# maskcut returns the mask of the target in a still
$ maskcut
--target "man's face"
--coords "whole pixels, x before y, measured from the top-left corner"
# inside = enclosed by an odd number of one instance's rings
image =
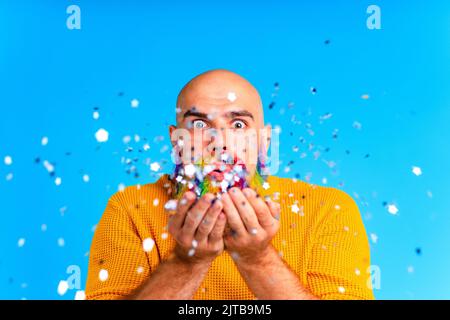
[[[266,153],[270,139],[270,127],[264,127],[263,112],[260,98],[256,89],[244,79],[237,75],[229,72],[217,70],[199,76],[186,85],[180,93],[177,103],[177,125],[170,127],[171,139],[184,164],[196,163],[201,159],[206,163],[219,167],[228,166],[240,161],[245,164],[250,176],[255,173],[258,156],[258,152]],[[223,180],[223,174],[217,170],[210,173],[218,181]]]

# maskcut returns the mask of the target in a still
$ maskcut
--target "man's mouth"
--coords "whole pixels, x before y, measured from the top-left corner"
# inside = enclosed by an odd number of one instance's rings
[[[216,169],[212,171],[208,174],[212,177],[217,181],[221,182],[224,178],[224,172],[218,169]]]

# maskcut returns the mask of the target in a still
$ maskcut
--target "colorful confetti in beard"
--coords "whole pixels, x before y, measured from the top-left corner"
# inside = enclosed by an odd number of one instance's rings
[[[228,189],[235,187],[242,189],[249,187],[255,190],[262,186],[266,179],[265,168],[264,157],[259,156],[258,159],[255,173],[251,176],[244,162],[235,156],[234,158],[227,154],[221,155],[222,161],[214,163],[210,161],[211,157],[207,159],[203,158],[196,163],[184,164],[177,164],[171,177],[173,185],[173,198],[179,200],[185,192],[190,191],[194,192],[198,198],[207,193],[212,193],[219,198],[221,194],[227,192]]]

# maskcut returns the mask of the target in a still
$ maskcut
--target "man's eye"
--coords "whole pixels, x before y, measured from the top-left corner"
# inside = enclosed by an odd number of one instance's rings
[[[202,120],[194,120],[192,123],[193,128],[197,129],[201,129],[206,128],[207,124]]]
[[[235,129],[242,129],[246,127],[246,125],[243,121],[239,120],[237,120],[232,123],[232,127]]]

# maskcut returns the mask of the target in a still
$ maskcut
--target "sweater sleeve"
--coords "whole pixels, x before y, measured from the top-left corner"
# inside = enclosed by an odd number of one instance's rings
[[[348,194],[340,190],[335,189],[329,200],[331,205],[317,228],[308,262],[307,280],[309,289],[319,298],[336,300],[347,299],[374,299],[370,279],[370,253],[367,235],[356,203]]]
[[[159,259],[156,247],[152,238],[145,238],[145,251],[143,245],[144,239],[141,239],[131,218],[125,208],[119,202],[115,194],[109,200],[105,210],[96,229],[91,246],[87,279],[86,286],[86,299],[92,300],[103,299],[118,299],[123,298],[129,295],[146,280],[151,272],[152,259]]]

